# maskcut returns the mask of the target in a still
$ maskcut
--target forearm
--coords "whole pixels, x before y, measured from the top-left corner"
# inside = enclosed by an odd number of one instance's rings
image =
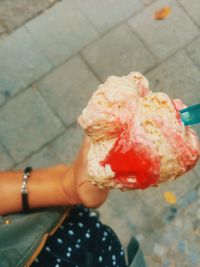
[[[54,206],[69,205],[74,204],[73,199],[70,199],[70,192],[67,196],[66,192],[71,190],[72,176],[68,172],[68,168],[64,165],[58,165],[49,168],[41,169],[33,169],[27,183],[28,193],[28,200],[30,208],[34,208]],[[21,189],[23,170],[18,170],[16,171],[10,171],[0,172],[0,214],[5,214],[13,212],[17,212],[22,211],[22,206]],[[62,178],[63,176],[67,177],[67,181],[65,191],[62,184]]]

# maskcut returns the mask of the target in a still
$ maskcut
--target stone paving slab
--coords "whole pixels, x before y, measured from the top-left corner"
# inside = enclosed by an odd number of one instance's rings
[[[194,171],[199,178],[200,180],[200,160],[197,165],[195,167]],[[199,139],[200,137],[200,131],[198,133],[199,135]]]
[[[160,229],[155,228],[153,233],[148,236],[143,235],[144,239],[141,241],[141,245],[144,250],[150,266],[154,266],[154,263],[158,262],[161,264],[158,266],[185,266],[189,267],[196,266],[200,266],[200,256],[199,252],[200,240],[200,232],[198,227],[200,222],[199,217],[199,212],[200,204],[199,199],[195,191],[190,191],[183,197],[182,201],[186,203],[185,209],[179,209],[172,219]],[[145,243],[148,244],[150,239],[154,242],[153,248],[150,252],[146,250]],[[191,195],[193,198],[192,200]]]
[[[14,164],[13,160],[10,157],[5,150],[5,149],[2,145],[0,142],[0,164],[2,172],[4,170],[10,169]]]
[[[169,58],[150,71],[146,73],[146,75],[150,83],[150,88],[154,91],[161,91],[166,92],[170,96],[174,98],[181,98],[186,105],[190,105],[198,103],[200,98],[200,79],[199,70],[185,52],[186,51],[180,51]]]
[[[198,133],[199,139],[200,137],[200,124],[194,124],[196,125],[192,125],[192,128]],[[197,167],[197,169],[198,169],[198,168]]]
[[[51,143],[51,147],[55,154],[60,158],[62,163],[68,164],[72,162],[77,154],[80,148],[84,135],[83,131],[79,125],[75,124],[74,125],[68,128],[67,129],[65,132]]]
[[[65,125],[68,126],[75,122],[77,118],[80,114],[82,110],[86,105],[93,92],[97,89],[99,82],[78,55],[72,58],[64,64],[56,69],[41,80],[37,85],[40,92],[48,103],[52,109],[62,120]]]
[[[86,59],[88,63],[95,72],[102,79],[100,80],[104,82],[107,77],[111,75],[126,75],[132,71],[136,71],[145,72],[146,70],[154,65],[155,61],[152,55],[148,51],[143,44],[131,30],[130,27],[125,24],[121,25],[84,49],[82,53],[84,58]]]
[[[33,20],[26,24],[26,28],[33,34],[35,38],[43,47],[48,56],[55,65],[60,64],[83,48],[87,44],[93,40],[98,37],[98,36],[95,30],[87,20],[80,12],[77,8],[72,0],[64,0]]]
[[[123,0],[85,0],[86,1],[79,0],[75,0],[78,6],[95,27],[100,33],[103,33],[107,31],[111,28],[124,20],[128,18],[135,13],[142,9],[143,5],[141,1],[142,0],[126,0],[125,4]]]
[[[29,86],[33,82],[39,79],[43,75],[49,71],[52,67],[51,63],[50,63],[45,54],[41,52],[40,47],[35,41],[35,40],[27,30],[23,27],[14,32],[10,35],[0,40],[0,101],[0,105],[6,102],[12,96],[21,90]]]
[[[117,207],[113,205],[113,200],[117,200],[112,198],[110,198],[99,208],[98,209],[101,215],[100,216],[101,222],[105,224],[110,226],[115,232],[120,240],[121,243],[124,248],[128,247],[127,246],[129,241],[134,234],[135,230],[133,226],[126,218]],[[123,215],[123,220],[122,218]]]
[[[196,23],[200,26],[200,1],[198,0],[189,0],[191,1],[185,0],[178,0],[178,2],[180,2],[185,9],[186,11]]]
[[[164,193],[168,191],[168,192],[172,192],[176,197],[177,199],[177,203],[179,203],[181,198],[190,190],[192,190],[197,187],[200,183],[200,180],[198,175],[193,171],[191,171],[178,178],[174,181],[172,181],[162,184],[157,188],[150,188],[147,190],[141,191],[143,190],[138,190],[136,193],[138,197],[149,211],[152,216],[153,222],[155,217],[161,213],[166,209],[167,205],[164,198]]]
[[[142,0],[143,4],[146,6],[151,4],[157,0]]]
[[[50,145],[48,145],[43,148],[38,151],[40,152],[35,153],[19,164],[15,166],[14,170],[24,169],[25,166],[32,166],[34,170],[34,168],[44,168],[56,165],[61,163],[61,160],[55,153],[52,149]]]
[[[188,45],[186,49],[188,50],[186,51],[190,54],[189,55],[193,61],[194,61],[199,68],[200,68],[200,54],[199,50],[200,46],[200,38],[199,38],[195,40]]]
[[[4,33],[5,32],[5,28],[4,28],[2,24],[1,26],[1,20],[0,23],[0,35]]]
[[[0,40],[1,40],[7,37],[8,35],[8,34],[4,32],[4,33],[0,35]]]
[[[144,217],[149,217],[150,213],[148,209],[144,209],[144,204],[137,194],[137,191],[132,191],[122,192],[118,190],[112,190],[112,191],[109,197],[110,201],[112,204],[113,209],[117,210],[119,217],[124,217],[125,221],[127,222],[134,232],[136,232],[136,229],[138,226],[142,228],[146,226],[146,221],[145,223]]]
[[[197,192],[188,188],[188,191],[183,194],[178,199],[177,205],[172,205],[164,203],[164,199],[157,199],[157,203],[152,201],[152,198],[155,197],[155,191],[149,199],[146,195],[146,203],[137,195],[137,192],[128,192],[124,193],[115,191],[111,193],[108,201],[101,207],[99,209],[101,213],[101,220],[105,223],[109,224],[117,233],[124,247],[126,247],[129,239],[134,235],[140,243],[149,266],[169,267],[172,266],[199,266],[200,261],[199,246],[200,239],[198,237],[200,233],[198,228],[200,215],[200,202],[198,199]],[[165,205],[164,210],[156,215],[152,213],[155,205],[160,205],[162,201]],[[186,241],[187,250],[183,248]],[[149,207],[145,206],[148,201],[149,203]],[[147,192],[149,189],[143,192]],[[150,210],[150,204],[152,206]]]
[[[73,160],[79,148],[83,135],[83,131],[75,122],[77,117],[100,82],[104,82],[109,75],[125,75],[134,69],[147,74],[151,87],[155,91],[163,90],[173,97],[180,97],[188,104],[193,104],[200,99],[199,87],[200,83],[199,68],[199,42],[197,38],[200,34],[197,24],[198,14],[191,10],[195,7],[186,7],[187,2],[183,0],[178,1],[150,0],[125,1],[113,0],[106,1],[86,0],[84,5],[78,0],[64,0],[52,8],[9,36],[4,38],[0,37],[0,55],[3,60],[0,64],[0,105],[5,104],[0,107],[0,141],[1,163],[6,167],[12,166],[12,156],[15,168],[22,168],[28,164],[38,167],[45,167],[63,162],[67,164]],[[200,235],[199,231],[200,219],[200,163],[194,170],[173,182],[166,183],[159,187],[143,191],[123,192],[112,190],[109,199],[100,209],[102,221],[111,226],[117,233],[125,248],[134,234],[141,244],[149,267],[200,267],[199,260]],[[172,6],[172,13],[163,21],[155,21],[151,18],[157,9],[167,5]],[[177,202],[174,206],[165,202],[163,195],[166,190],[176,194]],[[134,14],[128,24],[124,21],[130,16],[131,12]],[[7,56],[3,51],[12,42],[11,50],[7,48]],[[34,83],[33,87],[23,91],[30,83]],[[33,56],[36,61],[32,61],[30,50],[35,52]],[[138,24],[137,30],[132,26],[136,20]],[[33,62],[33,69],[29,68],[30,62]],[[24,39],[29,44],[23,47]],[[102,10],[99,14],[95,15],[96,10]],[[118,18],[114,16],[115,12],[119,12]],[[41,67],[44,60],[46,68]],[[13,95],[18,92],[18,96]]]
[[[145,42],[149,48],[160,61],[165,58],[174,52],[188,43],[194,38],[200,34],[199,29],[190,19],[174,0],[169,0],[167,1],[161,0],[154,3],[146,8],[131,19],[130,18],[129,23],[133,29]],[[165,7],[166,5],[172,7],[172,11],[170,15],[164,20],[154,20],[154,13],[161,8]]]
[[[46,103],[34,88],[30,88],[24,92],[8,102],[0,111],[0,139],[4,144],[16,162],[20,162],[31,153],[37,150],[42,146],[64,130],[64,128],[61,123],[55,115],[51,111]]]
[[[11,0],[1,0],[0,3],[0,20],[5,26],[7,30],[7,31],[11,31],[18,27],[24,23],[28,20],[42,12],[46,9],[50,7],[58,1],[59,0],[42,0],[38,1],[32,0],[19,0],[15,1]],[[1,35],[1,30],[0,33]]]

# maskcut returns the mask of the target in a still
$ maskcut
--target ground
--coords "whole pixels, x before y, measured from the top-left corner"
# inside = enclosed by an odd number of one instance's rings
[[[200,102],[200,0],[194,0],[154,0],[101,0],[64,0],[60,1],[0,0],[0,147],[0,161],[2,170],[19,169],[30,163],[34,168],[48,166],[62,162],[67,163],[72,160],[80,145],[83,135],[82,131],[75,120],[98,85],[110,75],[125,75],[134,70],[140,71],[149,79],[151,89],[155,91],[164,91],[173,97],[182,99],[188,105]],[[99,210],[103,221],[115,229],[125,248],[133,234],[140,242],[149,267],[185,267],[200,266],[200,165],[176,181],[167,183],[159,187],[141,191],[128,192],[112,191],[108,200]],[[154,12],[166,6],[171,8],[171,12],[164,20],[154,20]],[[170,204],[163,198],[167,190],[175,195],[174,204]],[[200,134],[200,128],[196,125],[196,129]]]

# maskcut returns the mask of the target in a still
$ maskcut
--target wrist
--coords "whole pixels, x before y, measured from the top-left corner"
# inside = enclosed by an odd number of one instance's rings
[[[81,201],[78,195],[74,172],[74,166],[72,165],[70,166],[69,166],[66,172],[61,178],[61,186],[63,191],[65,195],[65,200],[67,205],[72,205],[81,204]]]
[[[66,171],[67,167],[61,164],[50,167],[38,169],[33,169],[33,170],[29,178],[28,185],[27,184],[28,190],[28,196],[29,204],[31,208],[38,208],[43,207],[58,206],[63,205],[64,200],[65,196],[60,185],[60,180]]]

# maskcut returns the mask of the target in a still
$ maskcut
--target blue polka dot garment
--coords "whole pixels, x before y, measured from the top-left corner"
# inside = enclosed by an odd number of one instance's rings
[[[80,205],[73,208],[70,214],[53,236],[49,237],[42,251],[41,252],[32,264],[31,267],[99,267],[126,267],[124,252],[122,249],[120,242],[116,235],[111,228],[101,223],[96,215],[96,213]]]

